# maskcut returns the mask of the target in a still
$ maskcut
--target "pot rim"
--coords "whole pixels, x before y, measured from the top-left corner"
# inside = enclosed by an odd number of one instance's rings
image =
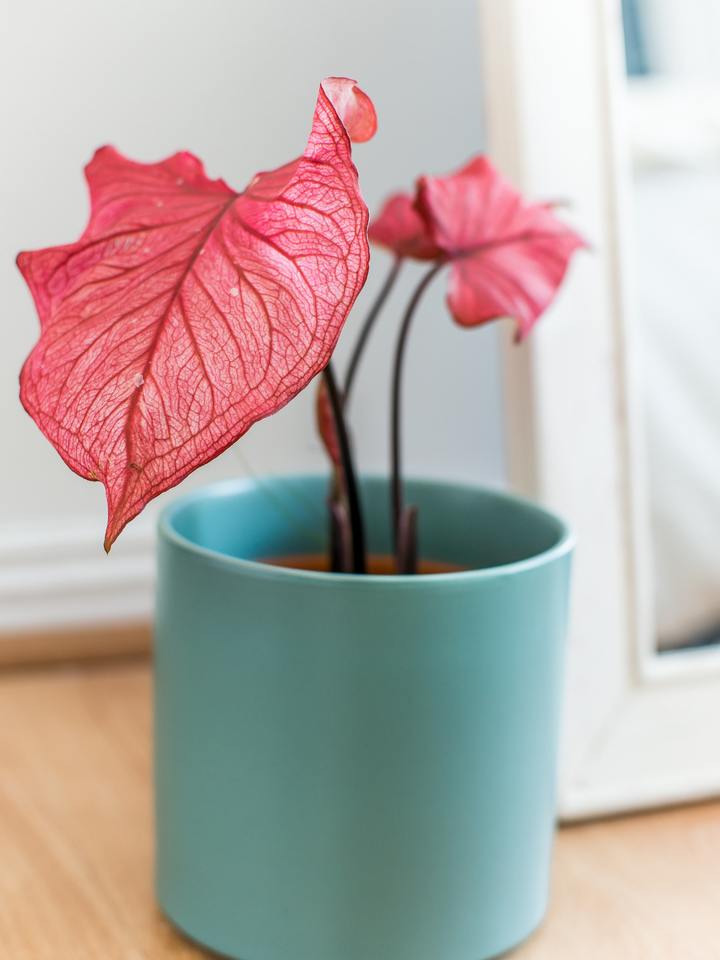
[[[415,589],[432,584],[464,584],[472,580],[481,580],[520,573],[551,562],[572,551],[577,544],[577,537],[572,528],[558,515],[523,496],[491,488],[433,478],[412,477],[406,482],[424,484],[471,492],[479,492],[523,506],[539,516],[553,520],[560,527],[560,536],[555,545],[546,550],[525,559],[495,566],[452,572],[417,575],[384,575],[323,572],[276,566],[250,559],[237,557],[201,545],[179,533],[173,525],[175,515],[194,502],[246,491],[264,483],[325,478],[329,479],[329,475],[308,472],[287,474],[268,474],[217,481],[190,492],[172,502],[163,509],[158,520],[158,533],[182,549],[230,568],[250,572],[259,577],[287,581],[308,579],[312,582],[349,583],[410,587]],[[362,474],[361,480],[388,482],[388,478],[380,474]]]

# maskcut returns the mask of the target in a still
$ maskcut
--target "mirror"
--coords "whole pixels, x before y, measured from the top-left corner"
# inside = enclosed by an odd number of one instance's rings
[[[665,608],[677,617],[675,634],[664,625],[660,652],[652,616],[655,594],[664,602],[662,582],[655,593],[649,579],[647,464],[641,414],[641,359],[652,374],[650,346],[637,350],[637,259],[631,247],[633,197],[626,124],[627,100],[620,0],[480,0],[487,144],[499,167],[531,196],[568,198],[568,210],[594,246],[589,256],[578,257],[561,297],[524,346],[508,345],[503,354],[508,475],[515,488],[529,492],[568,518],[578,534],[565,688],[559,810],[565,821],[720,796],[720,643],[674,650],[714,627],[717,608],[703,601],[717,598],[717,545],[718,423],[713,359],[720,356],[713,319],[720,219],[715,217],[715,121],[707,120],[710,161],[645,163],[635,182],[659,192],[651,211],[660,225],[639,223],[654,245],[646,245],[642,268],[659,275],[658,285],[641,281],[648,305],[659,304],[677,341],[665,352],[682,373],[707,359],[714,372],[704,380],[696,373],[685,378],[693,388],[702,383],[695,422],[672,400],[681,450],[667,471],[654,472],[653,487],[674,489],[671,518],[682,534],[683,510],[699,512],[696,530],[707,539],[686,555],[673,545],[668,560],[697,567],[687,581],[692,590],[687,619],[677,598]],[[660,73],[650,39],[641,51],[647,58],[629,79],[639,94],[677,78],[712,90],[713,36],[720,39],[718,0],[672,0],[673,21],[667,35],[679,42],[696,23],[710,52],[689,57],[694,72]],[[675,183],[673,174],[690,185],[705,184],[712,199],[696,204],[664,198],[662,182]],[[688,451],[709,457],[697,480],[681,458]],[[657,0],[648,0],[625,13],[648,13]],[[655,249],[665,258],[653,264]]]
[[[715,0],[622,0],[628,82],[628,118],[632,157],[632,183],[639,355],[642,366],[645,441],[651,528],[657,647],[659,652],[720,643],[720,4]]]

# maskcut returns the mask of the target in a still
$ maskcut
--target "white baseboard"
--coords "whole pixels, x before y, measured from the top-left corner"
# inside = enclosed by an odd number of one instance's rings
[[[77,520],[7,524],[0,527],[0,643],[3,636],[45,632],[92,625],[101,627],[150,620],[152,616],[155,578],[155,543],[154,520],[139,518],[124,531],[108,557],[103,550],[104,521],[99,518],[82,518]]]

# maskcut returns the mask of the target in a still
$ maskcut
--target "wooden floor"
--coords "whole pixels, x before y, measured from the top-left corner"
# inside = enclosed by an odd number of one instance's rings
[[[4,960],[158,960],[209,957],[174,931],[157,910],[153,899],[150,787],[150,672],[146,661],[18,670],[0,672],[0,957]],[[512,955],[513,960],[712,960],[720,959],[720,803],[562,829],[557,842],[553,901],[548,919],[534,937]]]

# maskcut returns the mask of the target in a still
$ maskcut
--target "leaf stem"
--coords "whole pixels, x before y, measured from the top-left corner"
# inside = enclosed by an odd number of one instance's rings
[[[364,531],[358,490],[350,446],[342,410],[342,403],[333,371],[332,365],[329,361],[323,372],[323,376],[331,406],[343,469],[352,539],[352,562],[353,572],[357,574],[366,574]]]
[[[401,438],[400,434],[401,406],[401,383],[404,354],[411,322],[423,294],[430,283],[447,261],[443,259],[435,263],[424,275],[413,293],[402,321],[396,345],[393,373],[392,393],[391,431],[392,480],[392,507],[393,529],[396,551],[400,541],[400,521],[403,510],[403,493],[401,471]]]
[[[403,262],[403,257],[397,256],[394,261],[384,283],[379,292],[362,326],[354,346],[345,376],[343,391],[343,407],[347,404],[348,396],[356,374],[357,368],[372,328],[394,285]]]

